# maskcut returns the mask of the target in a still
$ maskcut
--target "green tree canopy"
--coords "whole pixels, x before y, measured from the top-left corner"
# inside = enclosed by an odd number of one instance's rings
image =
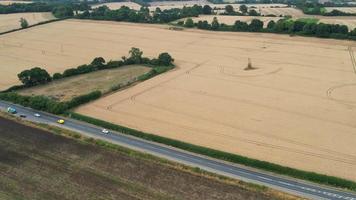
[[[241,5],[239,8],[240,11],[244,14],[248,12],[248,7],[245,5]]]
[[[18,77],[21,82],[27,87],[41,84],[46,83],[51,81],[51,77],[47,71],[38,67],[36,67],[29,70],[25,70],[18,74]]]
[[[28,23],[26,19],[24,18],[20,18],[19,23],[20,21],[21,28],[27,28],[29,24]]]
[[[208,5],[204,5],[203,10],[203,14],[212,14],[212,8]]]
[[[187,18],[184,24],[185,27],[190,27],[188,28],[194,27],[194,23],[192,19],[191,18]]]
[[[161,65],[168,66],[172,65],[172,64],[174,60],[172,57],[172,56],[165,52],[166,53],[161,53],[158,58],[159,64]]]

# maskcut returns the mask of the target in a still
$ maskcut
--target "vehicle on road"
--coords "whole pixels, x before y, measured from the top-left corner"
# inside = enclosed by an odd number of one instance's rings
[[[65,122],[63,119],[59,119],[58,121],[57,119],[57,123],[62,124],[66,123]]]
[[[41,115],[37,113],[35,113],[34,116],[37,117],[41,117]]]
[[[104,129],[103,128],[102,133],[107,134],[110,132],[106,129]]]
[[[17,113],[17,110],[16,109],[12,107],[8,107],[7,110],[8,113],[15,114]]]
[[[21,119],[22,118],[26,118],[26,115],[22,114],[20,114]]]

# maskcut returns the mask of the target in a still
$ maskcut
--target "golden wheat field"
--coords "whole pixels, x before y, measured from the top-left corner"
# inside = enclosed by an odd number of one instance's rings
[[[20,19],[23,18],[27,20],[29,25],[32,25],[41,22],[50,20],[56,18],[49,12],[45,12],[43,13],[25,13],[5,14],[0,14],[0,32],[3,32],[11,30],[20,28]]]
[[[0,84],[2,89],[18,83],[16,75],[20,70],[35,66],[45,67],[51,72],[62,71],[66,68],[90,62],[94,57],[103,56],[106,60],[119,58],[134,46],[144,51],[145,55],[151,57],[165,51],[170,53],[175,59],[176,69],[122,91],[113,94],[78,108],[76,112],[151,133],[191,143],[297,168],[356,180],[356,148],[349,148],[356,145],[356,79],[355,42],[296,37],[281,35],[254,33],[234,33],[202,31],[189,29],[182,31],[169,30],[167,26],[71,20],[66,20],[0,36],[0,56],[2,61],[0,71]],[[245,71],[249,58],[254,69]]]

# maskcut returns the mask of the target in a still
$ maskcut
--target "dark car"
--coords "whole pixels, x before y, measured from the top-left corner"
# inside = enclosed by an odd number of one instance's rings
[[[21,119],[22,118],[26,118],[26,115],[22,114],[20,114]]]

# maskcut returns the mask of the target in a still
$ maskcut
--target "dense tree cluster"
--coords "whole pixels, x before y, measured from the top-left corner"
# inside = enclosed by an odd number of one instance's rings
[[[66,69],[63,73],[56,73],[51,77],[47,71],[43,69],[37,67],[29,70],[25,70],[18,74],[18,77],[23,84],[27,87],[48,83],[52,80],[56,80],[67,77],[88,73],[95,71],[120,67],[125,65],[138,64],[143,64],[155,67],[159,66],[166,67],[172,66],[174,61],[170,54],[166,53],[166,52],[159,54],[158,58],[151,59],[143,56],[143,52],[138,48],[133,47],[129,52],[129,57],[122,57],[122,60],[114,61],[109,61],[106,63],[105,59],[101,57],[94,58],[92,62],[88,64],[81,65],[75,68]]]
[[[54,16],[58,18],[70,17],[73,16],[73,11],[78,11],[78,10],[82,11],[91,9],[90,8],[90,6],[85,2],[74,3],[70,2],[37,2],[33,3],[18,3],[7,5],[0,5],[0,14],[18,13],[31,12],[53,12]]]
[[[25,70],[18,74],[18,77],[21,82],[27,87],[28,87],[36,85],[44,84],[51,81],[52,80],[51,77],[47,71],[38,67],[36,67],[29,70]]]
[[[208,21],[199,21],[192,26],[189,18],[186,20],[184,25],[187,27],[185,24],[189,22],[189,27],[197,27],[199,29],[223,31],[253,32],[271,32],[276,33],[295,34],[300,35],[322,37],[326,38],[345,39],[349,39],[356,40],[356,29],[350,31],[346,25],[332,24],[318,23],[314,20],[294,20],[286,18],[281,19],[276,22],[272,20],[267,25],[264,29],[264,22],[258,19],[254,19],[249,23],[237,20],[233,25],[228,25],[218,22],[216,16],[210,24]]]
[[[129,52],[129,57],[122,57],[122,60],[106,62],[104,58],[100,57],[94,58],[90,64],[86,65],[82,65],[76,68],[68,69],[62,73],[55,73],[52,78],[46,70],[36,67],[29,70],[25,70],[17,75],[24,85],[20,86],[15,86],[8,90],[0,93],[0,99],[26,106],[39,110],[41,110],[56,114],[61,114],[70,109],[99,98],[103,95],[100,91],[94,91],[84,95],[78,96],[69,101],[63,102],[58,102],[50,98],[43,96],[25,96],[15,93],[14,90],[21,89],[25,87],[29,87],[42,84],[46,84],[52,80],[58,79],[105,69],[115,68],[126,65],[135,64],[144,64],[152,67],[152,70],[138,78],[138,80],[145,80],[173,68],[174,59],[167,53],[162,53],[156,58],[150,59],[143,56],[143,52],[137,48],[132,48]]]
[[[151,14],[147,7],[143,7],[139,10],[130,9],[129,7],[123,6],[119,9],[115,10],[111,10],[106,6],[102,6],[95,9],[90,12],[86,11],[83,13],[78,15],[78,18],[85,19],[107,20],[116,21],[138,22],[143,23],[167,23],[179,19],[189,17],[196,17],[205,12],[209,12],[208,8],[203,9],[202,6],[195,5],[191,7],[176,8],[163,10],[158,8]]]

